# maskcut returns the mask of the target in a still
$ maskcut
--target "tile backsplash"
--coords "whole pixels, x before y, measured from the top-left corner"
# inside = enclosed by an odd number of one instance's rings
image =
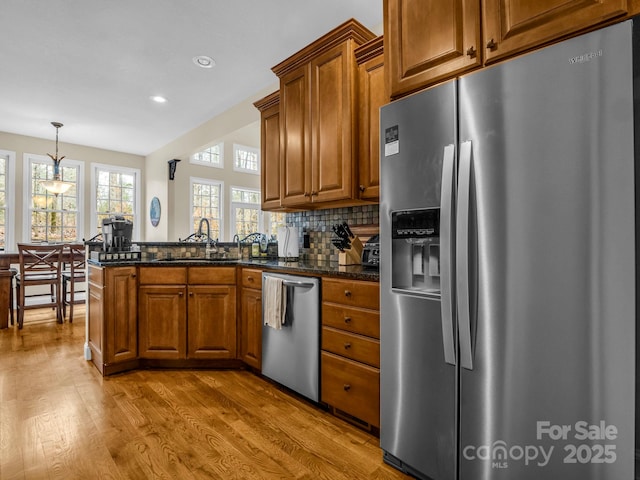
[[[346,221],[350,226],[379,225],[379,205],[360,206],[300,212],[286,213],[286,222],[288,226],[298,227],[299,233],[300,256],[302,260],[313,261],[325,261],[338,262],[338,250],[332,245],[331,240],[334,236],[331,226]],[[304,248],[303,236],[306,231],[309,235],[309,248]]]

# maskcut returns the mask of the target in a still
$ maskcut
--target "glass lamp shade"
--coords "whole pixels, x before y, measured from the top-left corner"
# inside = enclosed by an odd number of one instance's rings
[[[42,182],[43,187],[48,191],[55,194],[63,194],[69,190],[73,184],[69,182],[62,181],[54,176],[54,180],[47,180]]]

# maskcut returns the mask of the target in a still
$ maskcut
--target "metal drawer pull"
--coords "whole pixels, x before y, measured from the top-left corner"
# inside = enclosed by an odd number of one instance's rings
[[[351,385],[349,384],[345,384],[344,383],[343,388],[345,391],[349,391],[351,387]]]
[[[346,289],[344,293],[346,297],[351,297],[351,291],[347,290]]]
[[[351,348],[351,343],[347,342],[344,344],[344,348],[347,349]]]
[[[296,287],[302,287],[309,288],[314,287],[314,284],[309,282],[295,281],[283,281],[283,285],[285,286]]]
[[[352,317],[344,317],[344,322],[348,324],[349,323],[350,323],[352,319],[350,318]]]

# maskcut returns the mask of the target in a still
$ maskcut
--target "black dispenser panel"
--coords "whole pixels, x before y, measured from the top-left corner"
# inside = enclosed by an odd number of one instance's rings
[[[407,210],[392,212],[392,238],[397,239],[424,238],[439,237],[439,224],[440,208],[430,208],[428,209],[421,209]]]

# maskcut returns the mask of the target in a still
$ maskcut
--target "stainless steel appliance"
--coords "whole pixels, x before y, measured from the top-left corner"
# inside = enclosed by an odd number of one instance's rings
[[[266,277],[273,276],[283,279],[283,288],[288,288],[287,295],[286,318],[281,329],[277,330],[263,324],[262,337],[262,374],[314,401],[319,402],[320,308],[320,287],[318,278],[271,273],[263,273],[263,296],[266,291],[264,285]],[[263,307],[267,300],[263,298]]]
[[[373,268],[378,269],[380,260],[379,239],[379,235],[375,235],[368,239],[363,248],[362,255],[362,265],[367,268]]]
[[[103,248],[105,252],[121,252],[130,250],[131,244],[133,223],[122,216],[116,215],[102,220]]]
[[[634,132],[640,138],[634,117],[640,115],[638,85],[640,58],[638,20],[633,20],[596,31],[460,78],[389,104],[381,110],[381,203],[380,207],[381,293],[381,445],[387,462],[420,478],[440,480],[630,480],[634,478],[636,323],[636,213]]]

